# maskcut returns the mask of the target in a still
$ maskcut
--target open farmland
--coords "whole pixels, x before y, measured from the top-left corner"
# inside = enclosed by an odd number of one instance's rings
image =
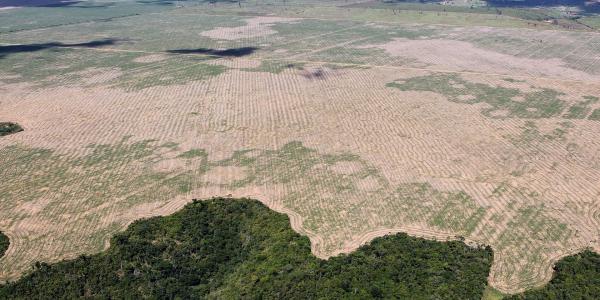
[[[549,282],[555,261],[589,247],[600,252],[600,33],[590,30],[567,31],[562,27],[495,14],[404,10],[400,13],[386,9],[345,6],[337,2],[184,3],[183,8],[154,2],[121,2],[114,4],[97,1],[89,5],[46,8],[25,7],[0,10],[0,122],[15,122],[25,130],[0,138],[0,230],[10,238],[10,246],[0,261],[0,279],[16,279],[36,261],[50,262],[107,249],[109,238],[138,218],[173,213],[194,198],[216,196],[253,197],[290,217],[293,229],[310,238],[313,253],[322,258],[353,250],[379,236],[396,231],[439,240],[463,239],[472,244],[490,245],[495,253],[488,284],[501,292],[514,293]],[[15,21],[19,16],[39,20],[30,24]]]

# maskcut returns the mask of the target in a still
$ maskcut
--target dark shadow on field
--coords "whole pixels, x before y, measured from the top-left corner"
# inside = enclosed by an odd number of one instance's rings
[[[204,54],[213,56],[224,57],[240,57],[244,56],[249,55],[255,52],[259,48],[251,47],[242,47],[240,48],[233,48],[220,50],[216,49],[203,48],[191,49],[184,49],[168,50],[167,53],[180,54]]]
[[[116,44],[117,40],[115,39],[103,39],[101,40],[96,40],[88,42],[80,43],[64,43],[56,42],[33,44],[26,44],[12,45],[0,46],[0,59],[12,54],[32,52],[55,48],[77,47],[88,48],[95,48],[110,45]]]
[[[166,6],[170,6],[174,4],[175,2],[175,1],[157,0],[139,0],[141,1],[136,1],[136,3],[143,4],[162,5]]]
[[[137,0],[136,3],[143,4],[150,4],[155,5],[170,6],[178,4],[183,4],[179,2],[182,2],[203,3],[211,3],[213,4],[218,2],[233,3],[239,3],[239,1],[237,0]]]
[[[300,75],[307,79],[312,80],[319,80],[326,79],[327,75],[332,75],[326,70],[322,68],[318,68],[316,69],[302,69]]]
[[[7,7],[62,7],[71,6],[83,2],[78,0],[0,0],[0,8]]]
[[[176,1],[178,0],[139,0],[135,2],[141,4],[161,5],[166,6],[170,6],[176,4],[176,2],[180,2],[183,0]]]
[[[96,2],[91,2],[79,0],[0,0],[0,8],[11,7],[29,7],[52,8],[104,8],[114,6],[117,2],[104,2],[100,3]]]

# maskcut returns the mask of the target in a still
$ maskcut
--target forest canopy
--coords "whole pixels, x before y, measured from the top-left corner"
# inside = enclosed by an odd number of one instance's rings
[[[0,298],[76,298],[83,297],[106,298],[289,298],[333,299],[346,298],[481,299],[494,254],[490,248],[472,248],[459,241],[440,242],[411,237],[402,233],[378,238],[348,255],[343,254],[326,260],[319,259],[310,253],[310,240],[292,230],[287,216],[273,211],[256,200],[219,198],[203,201],[195,201],[173,215],[136,221],[125,231],[111,238],[111,246],[104,252],[52,264],[36,263],[32,271],[19,280],[0,287]]]
[[[0,258],[4,255],[10,244],[9,238],[2,232],[0,230]]]

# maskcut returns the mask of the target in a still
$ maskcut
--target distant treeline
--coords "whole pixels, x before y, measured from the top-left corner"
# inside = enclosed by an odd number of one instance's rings
[[[32,271],[17,281],[0,287],[0,299],[77,298],[83,297],[100,298],[208,298],[231,299],[241,298],[264,299],[355,299],[378,298],[423,299],[481,299],[493,257],[491,248],[472,248],[459,241],[439,242],[399,234],[378,238],[348,255],[340,255],[324,261],[311,254],[309,239],[291,230],[287,216],[274,212],[255,200],[218,199],[195,201],[173,215],[136,221],[125,231],[112,237],[110,249],[98,254],[52,264],[36,263]]]

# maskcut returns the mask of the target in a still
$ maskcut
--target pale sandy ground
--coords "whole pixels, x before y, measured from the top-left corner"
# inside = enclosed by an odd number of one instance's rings
[[[224,40],[235,40],[247,38],[254,38],[267,36],[278,33],[270,27],[277,23],[292,23],[298,19],[293,18],[273,17],[260,16],[244,20],[247,24],[247,25],[236,27],[220,27],[199,33],[202,36]]]
[[[288,69],[279,74],[232,70],[208,80],[128,92],[101,84],[121,74],[114,70],[93,69],[83,73],[82,86],[35,88],[27,84],[2,84],[0,119],[21,123],[26,131],[0,139],[0,154],[11,146],[47,148],[62,156],[55,165],[39,167],[29,178],[17,172],[19,166],[0,155],[0,175],[18,179],[13,186],[0,186],[0,190],[14,192],[9,200],[1,194],[0,229],[12,239],[6,256],[0,259],[0,279],[16,278],[36,260],[53,261],[102,250],[112,234],[138,218],[173,213],[194,198],[217,196],[253,197],[290,217],[293,228],[311,239],[313,252],[321,258],[352,250],[378,236],[397,231],[445,241],[464,234],[468,243],[492,245],[496,253],[489,280],[492,286],[504,292],[516,292],[549,281],[554,261],[589,246],[600,251],[600,122],[556,118],[533,121],[542,135],[550,135],[558,128],[567,128],[563,138],[553,140],[542,138],[516,142],[527,120],[484,117],[485,104],[469,105],[450,102],[444,96],[429,92],[402,91],[384,86],[395,80],[430,74],[427,70],[379,67],[334,70],[315,64],[302,70]],[[531,91],[544,87],[564,92],[563,100],[571,104],[587,95],[600,96],[600,87],[592,75],[565,68],[559,61],[541,61],[511,57],[476,48],[465,42],[440,40],[398,41],[378,46],[395,55],[408,55],[451,70],[500,71],[555,77],[567,72],[581,82],[528,77],[525,82],[506,82],[502,76],[462,73],[464,80]],[[310,177],[285,183],[268,177],[259,184],[231,187],[251,172],[244,167],[220,166],[203,173],[198,170],[203,159],[184,160],[177,155],[189,149],[205,149],[209,161],[228,159],[236,150],[256,149],[246,157],[259,157],[268,150],[276,150],[295,140],[323,155],[352,154],[361,160],[316,166],[308,175],[332,174],[347,178],[372,167],[374,174],[355,180],[356,190],[339,193],[326,183],[309,186]],[[155,138],[154,144],[177,142],[177,150],[155,150],[159,161],[120,161],[109,174],[115,178],[108,187],[118,195],[93,208],[83,210],[85,199],[105,190],[83,165],[69,168],[78,177],[57,188],[42,191],[33,199],[27,198],[27,186],[17,183],[39,179],[69,161],[90,154],[90,144],[117,144],[129,135],[128,143]],[[412,183],[428,183],[443,197],[462,191],[472,198],[471,206],[484,209],[484,215],[471,232],[438,228],[426,219],[413,220],[402,203],[393,203],[385,195]],[[248,25],[233,30],[221,28],[203,35],[221,39],[236,39],[274,33],[268,25],[293,19],[262,18],[248,19]],[[160,185],[187,170],[197,172],[189,192],[177,192]],[[118,182],[126,177],[162,172],[168,174],[164,181],[121,187]],[[260,66],[259,60],[233,59],[220,62],[233,68]],[[555,236],[547,230],[557,223],[566,226],[564,238]],[[126,200],[140,194],[148,201],[127,207]],[[538,212],[522,221],[523,211],[534,206]],[[423,205],[444,205],[443,200],[422,199]],[[307,76],[307,70],[324,70],[324,76]],[[157,61],[162,58],[148,55],[143,61]],[[307,198],[290,198],[300,192],[311,196]],[[102,244],[91,243],[98,235]],[[0,74],[0,78],[10,78],[10,74]]]
[[[90,85],[106,83],[115,79],[119,77],[124,74],[119,69],[101,68],[89,68],[84,71],[75,74],[81,77],[81,79],[85,85]]]
[[[134,59],[134,62],[144,63],[148,63],[157,62],[165,60],[165,59],[169,57],[163,54],[151,54],[143,56]]]
[[[557,78],[565,78],[575,80],[600,81],[600,76],[569,68],[560,58],[544,59],[536,59],[514,56],[476,47],[469,42],[443,39],[424,39],[414,40],[398,38],[390,42],[374,45],[362,46],[358,48],[378,48],[383,49],[392,56],[399,56],[414,59],[431,66],[452,71],[470,71],[497,74],[503,74],[521,76],[541,76]]]

